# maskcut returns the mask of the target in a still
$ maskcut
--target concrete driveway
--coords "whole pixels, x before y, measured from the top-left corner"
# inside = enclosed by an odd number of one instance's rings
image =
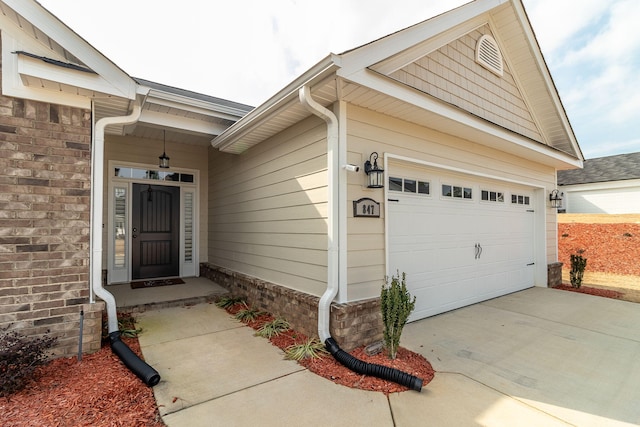
[[[425,415],[436,425],[534,425],[523,419],[503,419],[505,424],[498,421],[509,406],[517,402],[568,425],[587,426],[640,425],[640,305],[633,303],[550,289],[534,288],[412,323],[406,326],[403,334],[402,345],[425,356],[437,371],[435,379],[422,390],[428,398],[420,400]],[[394,407],[394,418],[398,425],[405,425],[401,408],[412,404],[411,399],[405,399],[400,407]]]
[[[150,310],[139,315],[137,321],[144,330],[139,340],[146,360],[160,372],[162,380],[153,390],[164,421],[169,427],[281,425],[406,427],[413,426],[628,426],[640,423],[640,305],[552,289],[534,288],[409,324],[405,328],[401,345],[424,355],[436,369],[436,376],[420,393],[411,391],[389,395],[347,388],[321,378],[292,361],[284,360],[282,352],[264,339],[253,336],[253,331],[211,304]]]

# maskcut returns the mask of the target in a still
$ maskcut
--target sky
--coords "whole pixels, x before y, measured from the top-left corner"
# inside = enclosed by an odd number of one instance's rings
[[[341,53],[422,21],[463,4],[468,0],[243,0],[222,1],[200,0],[84,0],[37,0],[46,8],[131,76],[254,106],[258,106],[330,53]],[[637,27],[640,16],[640,0],[522,0],[544,57],[585,158],[592,158],[640,151],[640,32]]]

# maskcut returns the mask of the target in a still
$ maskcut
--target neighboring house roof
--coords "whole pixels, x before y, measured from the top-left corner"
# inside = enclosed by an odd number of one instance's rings
[[[557,171],[557,179],[558,185],[572,185],[625,180],[640,179],[640,152],[589,159],[585,160],[582,169],[568,170]]]
[[[477,0],[372,42],[338,55],[331,54],[211,142],[213,146],[227,152],[239,154],[310,115],[298,100],[298,90],[304,86],[310,87],[314,99],[326,107],[340,100],[473,141],[536,161],[559,166],[579,167],[583,158],[578,144],[527,17],[521,0]],[[495,120],[479,108],[470,108],[468,103],[437,95],[423,82],[421,87],[413,83],[413,78],[403,79],[402,73],[411,74],[421,61],[479,28],[491,34],[496,40],[505,58],[505,66],[514,77],[517,95],[524,105],[521,109],[529,112],[533,129],[527,130],[514,123],[505,124]]]

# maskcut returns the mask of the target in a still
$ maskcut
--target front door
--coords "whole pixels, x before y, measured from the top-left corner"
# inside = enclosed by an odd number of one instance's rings
[[[180,187],[133,183],[132,214],[132,280],[138,279],[179,276],[179,233]]]

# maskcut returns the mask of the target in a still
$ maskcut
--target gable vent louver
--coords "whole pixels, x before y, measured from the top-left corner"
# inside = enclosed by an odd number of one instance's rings
[[[477,41],[476,52],[476,61],[485,68],[494,73],[500,76],[503,76],[503,58],[497,43],[493,37],[489,35],[484,35]]]

